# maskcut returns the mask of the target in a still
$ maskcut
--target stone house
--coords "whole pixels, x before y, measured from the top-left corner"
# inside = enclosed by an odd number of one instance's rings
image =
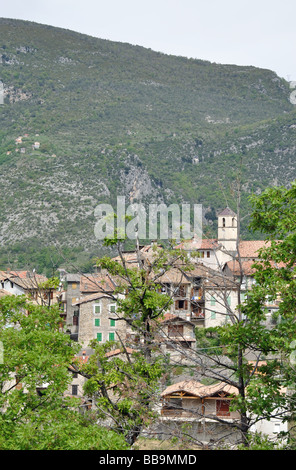
[[[188,362],[188,351],[194,348],[196,341],[194,331],[195,327],[194,323],[183,318],[169,313],[166,313],[160,321],[156,340],[160,345],[162,352],[165,354],[169,353],[170,357],[175,360],[181,362]]]
[[[119,319],[116,310],[117,306],[113,296],[100,292],[81,297],[76,303],[72,304],[79,309],[78,341],[82,346],[82,348],[87,348],[92,340],[95,339],[100,342],[115,341],[119,339],[119,336],[124,342],[127,332],[127,325],[125,320]]]
[[[86,410],[91,408],[92,404],[92,401],[88,399],[84,396],[83,386],[87,379],[77,372],[76,368],[74,366],[70,366],[69,368],[72,379],[67,389],[64,394],[66,396],[70,396],[80,398],[81,402],[81,407]],[[85,350],[81,351],[74,359],[79,361],[77,363],[82,365],[88,362],[89,357],[93,350]]]
[[[78,339],[79,319],[79,310],[76,304],[81,298],[91,294],[100,292],[103,293],[111,293],[114,291],[115,285],[110,276],[105,272],[101,273],[81,274],[65,272],[61,274],[61,281],[64,286],[59,295],[59,300],[62,307],[68,331],[70,332],[72,339],[76,340]]]
[[[186,425],[186,432],[202,444],[206,444],[210,442],[213,436],[222,440],[225,439],[228,444],[235,444],[241,435],[232,427],[234,422],[239,419],[239,413],[235,411],[230,410],[231,402],[238,393],[237,388],[222,382],[212,385],[205,385],[195,380],[185,380],[168,386],[161,394],[160,420],[159,419],[156,431],[159,436],[182,426]]]
[[[161,393],[162,403],[161,415],[164,416],[184,417],[196,419],[222,417],[225,419],[234,420],[239,418],[239,413],[235,411],[230,411],[231,400],[238,394],[238,390],[234,387],[222,382],[212,385],[205,385],[194,380],[186,380],[169,386]]]
[[[172,305],[168,307],[168,312],[193,323],[198,326],[202,326],[204,321],[204,282],[208,273],[208,268],[207,268],[201,264],[196,264],[193,270],[184,272],[182,269],[172,268],[159,278],[160,288],[161,292],[170,296],[173,301]]]

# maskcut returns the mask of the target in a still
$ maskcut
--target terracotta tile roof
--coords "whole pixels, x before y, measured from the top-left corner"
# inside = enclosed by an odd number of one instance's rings
[[[9,296],[13,295],[12,293],[4,289],[0,289],[0,297],[3,297],[7,295],[11,295]]]
[[[241,258],[254,258],[252,259],[258,258],[258,252],[261,248],[268,247],[270,246],[270,242],[267,242],[263,240],[250,240],[248,241],[240,241],[239,246],[239,250]]]
[[[10,271],[3,273],[5,274],[2,280],[6,279],[10,280],[19,286],[26,290],[29,289],[34,289],[38,288],[38,285],[47,281],[47,277],[46,276],[35,273],[28,271]]]
[[[108,352],[105,354],[105,357],[111,357],[116,356],[121,354],[125,354],[125,350],[127,353],[130,354],[131,354],[136,351],[132,348],[126,347],[124,351],[124,349],[123,348],[119,348]]]
[[[98,292],[82,297],[77,301],[71,304],[74,306],[86,303],[97,300],[103,298],[109,298],[110,300],[114,300],[112,296],[111,296],[106,293],[100,292]]]
[[[254,263],[253,259],[251,259],[246,261],[242,260],[241,265],[240,267],[240,263],[236,260],[232,260],[228,262],[227,261],[227,266],[234,276],[239,276],[241,273],[241,268],[242,266],[243,273],[244,275],[248,275],[250,276],[254,274],[256,270],[256,269],[252,267]]]
[[[176,268],[172,268],[159,277],[158,280],[160,283],[169,284],[177,284],[175,285],[182,284],[190,284],[190,282],[185,276],[183,272]]]
[[[88,276],[81,276],[80,283],[80,291],[83,292],[94,292],[92,293],[99,292],[113,292],[115,287],[115,283],[114,283],[109,275],[105,273],[103,274],[99,273],[95,273]]]
[[[204,265],[200,262],[199,262],[192,264],[192,269],[184,271],[186,272],[186,276],[190,278],[203,277],[209,277],[213,275],[217,275],[217,271],[214,270]]]
[[[221,392],[223,392],[228,395],[232,394],[237,395],[239,390],[235,387],[234,387],[223,382],[216,384],[207,386],[200,383],[194,380],[187,380],[174,384],[166,388],[161,394],[162,398],[163,397],[179,392],[185,392],[193,396],[199,397],[201,398],[209,396],[213,396]]]
[[[212,250],[218,247],[218,240],[216,239],[202,239],[194,238],[194,237],[190,240],[186,240],[182,242],[174,247],[175,249],[192,250]]]

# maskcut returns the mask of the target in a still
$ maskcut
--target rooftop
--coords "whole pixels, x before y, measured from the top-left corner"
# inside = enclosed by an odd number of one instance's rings
[[[213,396],[220,393],[224,393],[227,395],[238,395],[238,389],[235,387],[222,382],[212,385],[204,385],[201,383],[194,380],[185,380],[171,385],[164,390],[161,395],[163,397],[176,393],[184,392],[196,397],[201,397]]]

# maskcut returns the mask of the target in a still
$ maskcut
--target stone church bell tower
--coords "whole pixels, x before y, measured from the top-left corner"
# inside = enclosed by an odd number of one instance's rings
[[[233,212],[233,211],[228,207],[218,214],[218,243],[221,243],[224,249],[232,254],[236,251],[237,233],[238,229],[237,224],[237,214]]]

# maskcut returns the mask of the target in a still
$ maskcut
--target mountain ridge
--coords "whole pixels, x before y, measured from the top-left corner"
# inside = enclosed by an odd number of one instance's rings
[[[125,195],[128,202],[200,203],[204,205],[206,229],[215,229],[215,215],[226,203],[234,204],[230,188],[238,172],[242,171],[242,194],[243,214],[249,211],[247,199],[250,194],[262,191],[268,185],[287,184],[295,178],[295,109],[289,100],[289,84],[272,71],[251,66],[226,65],[168,55],[138,46],[101,39],[61,28],[20,20],[0,18],[0,79],[4,85],[4,105],[0,106],[2,126],[0,132],[0,179],[1,185],[0,264],[4,269],[9,262],[17,267],[34,263],[42,269],[48,268],[53,246],[57,246],[72,259],[84,263],[100,249],[94,235],[94,209],[101,201],[115,205],[117,195]],[[40,261],[36,253],[36,246],[45,253]],[[39,141],[41,148],[33,149],[35,141]],[[16,143],[17,137],[22,137],[22,142]],[[246,223],[242,230],[247,232]]]

